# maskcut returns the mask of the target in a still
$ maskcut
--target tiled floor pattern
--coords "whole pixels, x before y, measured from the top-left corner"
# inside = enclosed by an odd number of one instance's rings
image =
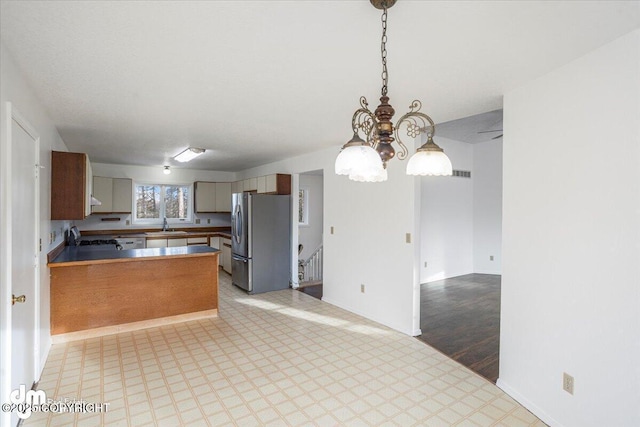
[[[219,317],[68,343],[53,346],[39,386],[51,398],[81,398],[88,402],[108,402],[110,406],[107,413],[63,414],[35,413],[26,421],[25,426],[223,426],[227,425],[256,426],[545,426],[542,422],[492,384],[419,341],[299,292],[288,290],[250,296],[231,286],[228,274],[221,273]]]

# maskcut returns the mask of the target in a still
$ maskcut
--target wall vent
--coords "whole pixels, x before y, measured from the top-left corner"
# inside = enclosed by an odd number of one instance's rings
[[[471,178],[471,171],[453,170],[452,176],[454,177]]]

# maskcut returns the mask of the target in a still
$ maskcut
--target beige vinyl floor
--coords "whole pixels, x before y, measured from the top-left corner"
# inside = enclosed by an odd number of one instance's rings
[[[420,341],[296,291],[286,290],[251,296],[232,286],[228,274],[220,272],[220,317],[53,345],[39,385],[51,399],[83,400],[89,403],[109,403],[107,413],[33,413],[23,425],[31,426],[313,426],[545,426],[542,422],[491,383]]]

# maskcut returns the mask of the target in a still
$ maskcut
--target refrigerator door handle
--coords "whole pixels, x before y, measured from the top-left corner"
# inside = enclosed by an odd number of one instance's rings
[[[240,261],[246,263],[249,261],[247,259],[235,256],[232,256],[233,259],[237,261]]]
[[[241,204],[240,206],[239,204],[235,206],[234,219],[234,237],[237,243],[240,243],[242,232],[243,234],[242,225],[242,217]]]

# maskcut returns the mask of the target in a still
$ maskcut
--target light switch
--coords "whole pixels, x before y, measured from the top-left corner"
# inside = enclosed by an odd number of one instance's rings
[[[411,233],[406,233],[406,243],[411,243]]]

